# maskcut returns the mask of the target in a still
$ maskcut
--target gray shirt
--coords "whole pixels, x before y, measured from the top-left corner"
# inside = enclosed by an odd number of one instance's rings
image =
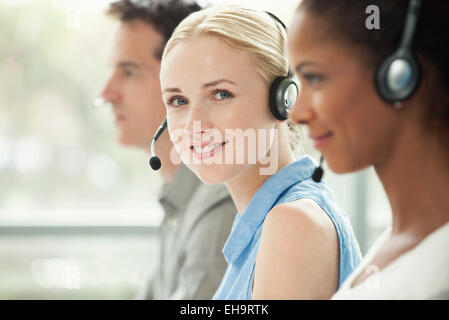
[[[183,165],[177,172],[171,182],[164,185],[161,191],[159,201],[165,210],[165,216],[161,226],[161,246],[159,266],[152,276],[146,288],[136,298],[153,299],[211,299],[221,281],[227,266],[222,250],[230,232],[237,210],[229,193],[223,184],[211,185],[202,184],[195,174]]]

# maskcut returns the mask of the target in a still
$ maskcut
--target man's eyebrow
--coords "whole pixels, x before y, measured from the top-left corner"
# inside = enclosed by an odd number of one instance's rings
[[[122,61],[118,63],[117,62],[117,67],[123,68],[130,67],[135,68],[139,68],[139,65],[137,63],[129,61]]]
[[[295,68],[296,72],[301,72],[301,69],[308,65],[316,65],[316,63],[310,61],[307,61],[303,62],[297,65],[296,66]]]
[[[219,84],[224,82],[228,83],[233,84],[235,85],[236,83],[230,80],[226,79],[219,79],[217,80],[216,80],[203,84],[201,87],[204,89],[211,87],[213,87]]]

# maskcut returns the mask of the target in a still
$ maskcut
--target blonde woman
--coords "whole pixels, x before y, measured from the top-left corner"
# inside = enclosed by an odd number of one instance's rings
[[[177,27],[164,50],[160,72],[162,93],[166,105],[169,135],[182,161],[204,182],[209,184],[224,183],[229,190],[238,210],[231,233],[223,250],[229,266],[214,299],[325,299],[330,297],[348,275],[359,263],[360,253],[348,219],[336,203],[333,195],[324,183],[315,183],[310,179],[316,163],[308,156],[296,160],[290,145],[289,131],[285,122],[276,119],[270,110],[269,103],[270,87],[277,78],[288,74],[288,60],[286,50],[286,32],[281,24],[268,14],[237,5],[227,5],[208,9],[190,15]],[[246,133],[247,146],[242,148],[242,133]]]

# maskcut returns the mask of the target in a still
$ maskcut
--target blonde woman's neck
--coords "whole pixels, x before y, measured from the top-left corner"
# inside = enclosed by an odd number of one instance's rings
[[[242,214],[246,209],[250,201],[257,191],[260,189],[267,179],[289,164],[295,161],[295,157],[289,146],[287,133],[282,127],[279,131],[278,139],[274,139],[273,145],[270,150],[270,156],[273,156],[273,152],[278,153],[276,158],[277,162],[276,168],[269,174],[261,174],[267,166],[259,162],[253,165],[249,165],[247,169],[240,173],[236,176],[224,182],[225,183],[235,203],[239,213]]]

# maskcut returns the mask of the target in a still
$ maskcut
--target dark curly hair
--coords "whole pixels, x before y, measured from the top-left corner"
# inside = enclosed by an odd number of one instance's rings
[[[374,70],[383,58],[392,53],[398,48],[404,27],[409,0],[303,0],[298,8],[312,14],[320,34],[323,38],[341,42],[360,51],[360,57],[370,70]],[[424,123],[429,130],[435,132],[447,143],[449,139],[449,0],[422,0],[421,11],[413,44],[412,49],[422,62],[423,77],[427,79],[431,91],[424,115]],[[380,30],[368,30],[365,26],[365,21],[367,17],[365,10],[370,5],[376,5],[380,12]]]
[[[156,29],[163,37],[163,41],[160,48],[156,53],[156,58],[161,59],[163,50],[167,41],[178,24],[186,17],[193,12],[203,9],[195,2],[186,0],[120,0],[115,2],[111,3],[106,13],[111,16],[118,18],[121,22],[128,22],[136,20],[140,20],[147,23]]]

